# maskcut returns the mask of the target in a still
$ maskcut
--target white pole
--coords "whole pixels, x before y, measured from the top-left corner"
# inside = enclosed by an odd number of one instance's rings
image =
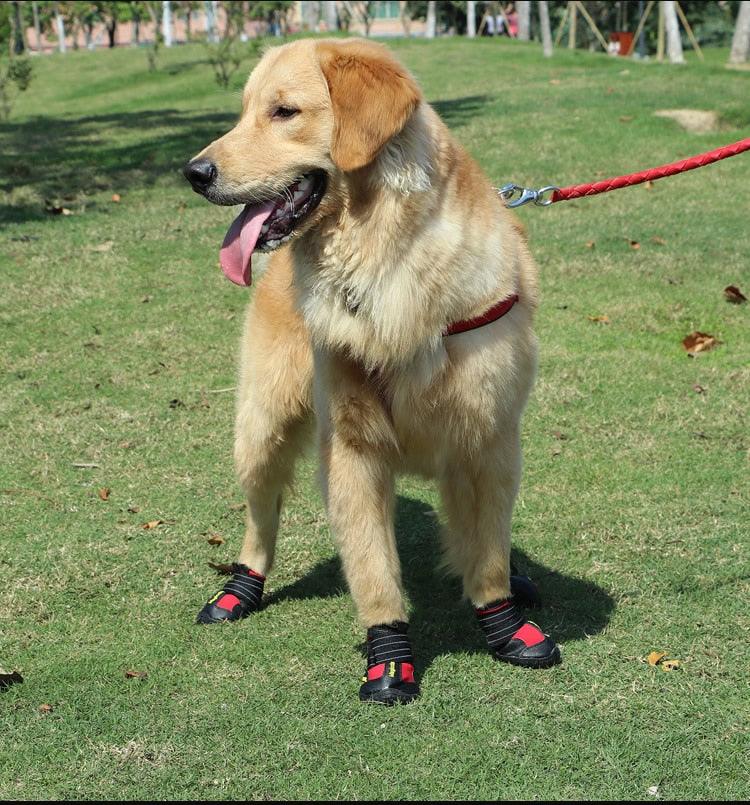
[[[475,0],[467,0],[467,37],[472,38],[476,37],[476,4]]]
[[[163,0],[162,5],[163,12],[162,13],[162,30],[165,47],[172,47],[172,30],[171,7],[171,2],[168,0]]]
[[[531,4],[530,0],[519,0],[516,3],[516,8],[518,16],[518,34],[517,38],[521,41],[530,41],[530,22]]]
[[[216,0],[208,0],[204,3],[205,9],[205,28],[207,36],[207,41],[212,42],[216,42],[218,39],[217,35]]]
[[[747,61],[750,50],[750,0],[742,0],[738,13],[735,30],[733,38],[729,62],[733,64],[739,64]]]
[[[427,9],[426,26],[427,26],[426,33],[426,38],[435,38],[436,32],[436,4],[435,0],[429,0]]]
[[[538,6],[543,47],[543,55],[548,58],[552,56],[553,52],[548,6],[546,0],[538,0]]]
[[[57,4],[55,6],[55,13],[57,28],[59,53],[66,53],[65,30],[63,18],[59,11]]]
[[[674,0],[664,0],[663,4],[667,43],[667,52],[670,63],[677,64],[681,64],[685,62],[683,54],[680,32]]]

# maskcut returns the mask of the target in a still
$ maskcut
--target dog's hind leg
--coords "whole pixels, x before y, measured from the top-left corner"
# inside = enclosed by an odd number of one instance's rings
[[[465,594],[473,604],[478,620],[497,659],[529,667],[545,667],[560,662],[559,650],[553,641],[525,618],[516,606],[511,595],[510,556],[510,538],[512,511],[519,484],[521,468],[520,436],[517,427],[512,427],[472,457],[454,456],[440,482],[443,504],[447,521],[445,532],[446,561],[450,568],[462,576]]]
[[[204,607],[197,618],[201,624],[242,618],[259,607],[265,578],[273,563],[283,493],[292,482],[295,460],[312,434],[312,355],[306,330],[292,303],[283,264],[276,273],[267,273],[260,282],[246,320],[239,379],[234,451],[237,473],[247,499],[245,538],[230,580]]]

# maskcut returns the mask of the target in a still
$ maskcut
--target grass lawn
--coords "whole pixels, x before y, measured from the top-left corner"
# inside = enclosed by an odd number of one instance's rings
[[[149,73],[143,51],[85,52],[36,59],[36,78],[0,131],[0,451],[0,671],[20,671],[25,681],[0,692],[0,798],[142,799],[654,799],[723,799],[748,797],[749,495],[750,306],[727,304],[722,288],[733,283],[750,296],[750,154],[668,180],[591,199],[520,211],[542,273],[540,376],[524,422],[525,472],[514,520],[514,561],[539,583],[547,606],[534,617],[563,644],[564,665],[533,673],[493,662],[456,581],[441,577],[423,557],[437,552],[436,491],[419,479],[400,482],[397,524],[423,697],[411,707],[384,709],[358,703],[361,638],[316,489],[314,456],[304,464],[283,517],[278,555],[264,611],[236,626],[197,628],[194,615],[221,582],[206,563],[232,561],[243,537],[242,499],[231,462],[236,345],[247,292],[229,284],[218,271],[218,249],[233,211],[211,206],[191,191],[178,172],[189,156],[231,126],[239,111],[240,74],[228,92],[217,89],[203,50],[198,46],[163,51],[158,73]],[[537,48],[509,41],[393,42],[449,125],[496,182],[569,185],[667,162],[749,136],[750,73],[725,71],[726,51],[680,68],[563,51],[544,62]],[[674,107],[716,110],[722,130],[694,135],[652,113]],[[722,343],[712,351],[689,359],[680,341],[695,329],[715,335]],[[682,663],[669,673],[645,661],[655,649]],[[69,208],[71,215],[45,213],[45,205]]]

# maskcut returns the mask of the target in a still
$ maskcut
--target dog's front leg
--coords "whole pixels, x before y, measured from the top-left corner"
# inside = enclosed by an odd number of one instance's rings
[[[394,529],[394,464],[398,451],[396,437],[385,405],[374,384],[361,367],[343,358],[327,355],[316,357],[316,410],[320,431],[322,483],[331,527],[340,552],[345,576],[360,618],[367,631],[367,673],[360,692],[360,699],[388,704],[409,701],[418,695],[419,689],[414,681],[411,645],[407,636],[407,617]]]
[[[245,538],[237,562],[232,568],[231,579],[207,602],[198,615],[198,622],[205,624],[239,620],[260,607],[265,577],[273,565],[283,492],[291,484],[296,459],[312,434],[312,353],[306,331],[287,294],[281,293],[290,282],[283,270],[267,274],[260,283],[247,322],[243,341],[238,393],[234,454],[237,473],[247,499]]]

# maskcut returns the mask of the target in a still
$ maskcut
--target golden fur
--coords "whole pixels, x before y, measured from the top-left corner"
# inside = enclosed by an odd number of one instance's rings
[[[238,126],[201,152],[218,166],[219,193],[261,198],[286,186],[304,171],[325,169],[330,179],[324,200],[292,240],[274,253],[250,304],[242,345],[234,458],[248,501],[246,534],[239,561],[266,575],[272,566],[283,490],[291,482],[294,462],[317,421],[323,489],[331,525],[354,601],[365,626],[407,619],[394,531],[394,475],[403,471],[436,478],[444,505],[446,561],[463,579],[465,593],[477,607],[509,595],[510,519],[522,469],[518,425],[535,373],[536,341],[531,326],[538,295],[536,271],[521,228],[499,200],[485,176],[423,99],[416,82],[385,47],[365,40],[303,40],[269,50],[248,79]],[[521,300],[500,320],[466,334],[442,337],[447,324],[476,316],[514,292]],[[282,103],[302,110],[290,120],[275,120],[268,111]]]

